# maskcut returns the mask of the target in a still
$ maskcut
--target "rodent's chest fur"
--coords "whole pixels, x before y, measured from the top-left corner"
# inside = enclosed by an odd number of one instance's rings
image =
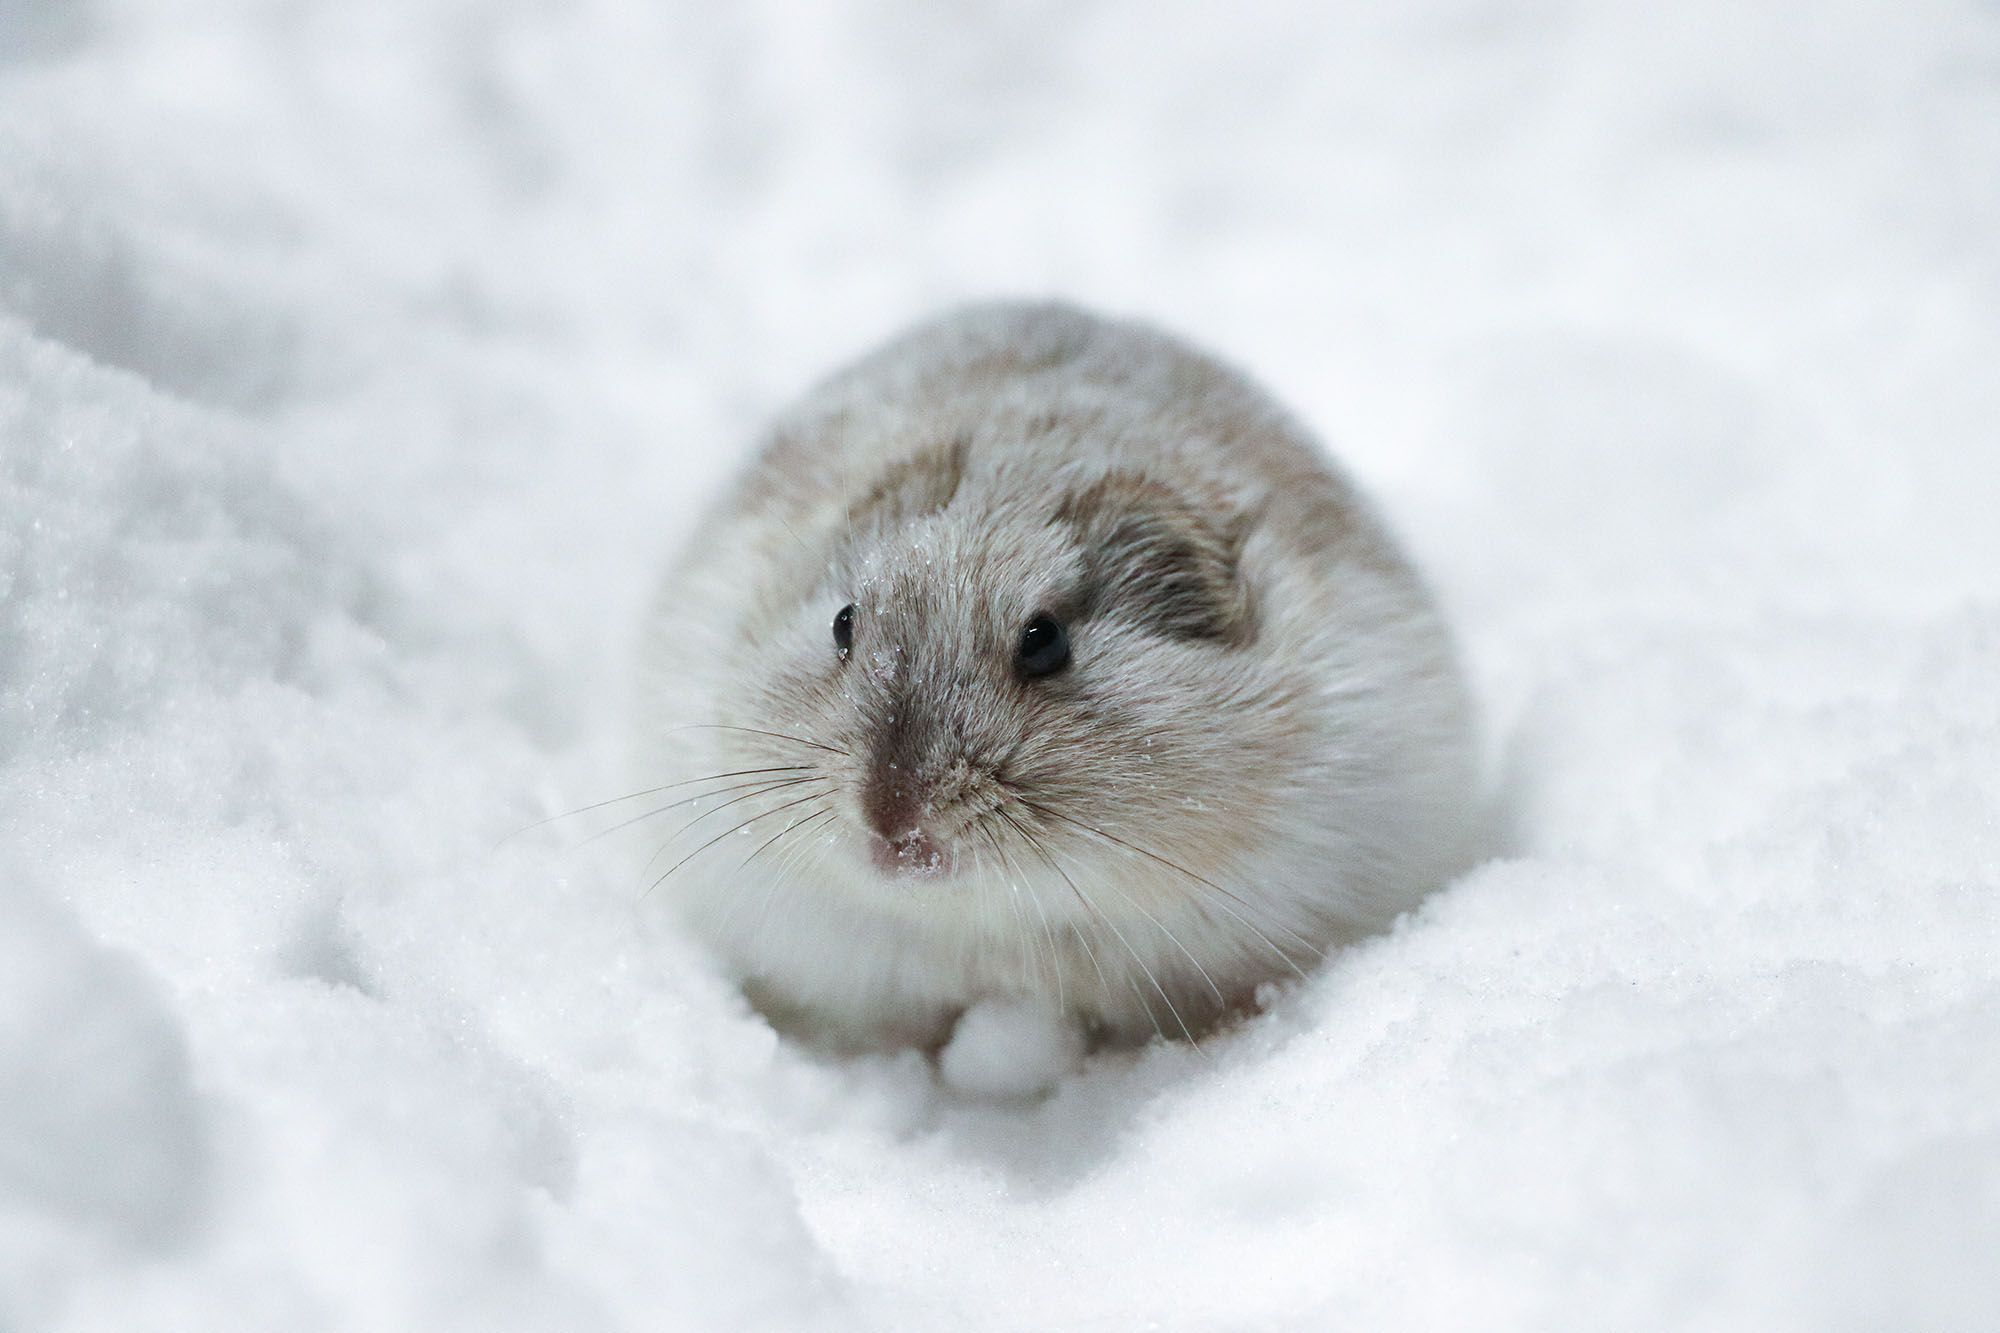
[[[934,1039],[965,1006],[995,997],[1035,1001],[1111,1039],[1191,1036],[1247,1003],[1260,984],[1307,973],[1327,947],[1381,925],[1438,880],[1454,858],[1470,784],[1467,712],[1449,641],[1420,582],[1375,518],[1292,421],[1236,373],[1164,335],[1055,306],[978,307],[921,327],[822,385],[780,418],[734,493],[710,515],[655,605],[643,661],[640,776],[695,792],[661,889],[784,1025],[851,1045]]]

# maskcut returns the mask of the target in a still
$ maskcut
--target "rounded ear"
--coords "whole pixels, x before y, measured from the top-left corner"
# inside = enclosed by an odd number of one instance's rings
[[[970,452],[970,440],[961,436],[918,450],[889,467],[852,511],[850,521],[891,526],[943,510],[954,498],[963,481]]]
[[[1197,502],[1168,484],[1134,472],[1111,472],[1064,495],[1053,518],[1073,528],[1086,557],[1082,600],[1087,614],[1121,616],[1168,637],[1238,643],[1248,641],[1254,628],[1251,601],[1238,566],[1244,544],[1254,524],[1254,514]]]

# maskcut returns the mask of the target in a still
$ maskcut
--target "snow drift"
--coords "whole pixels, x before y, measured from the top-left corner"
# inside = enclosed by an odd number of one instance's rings
[[[0,11],[0,1325],[25,1328],[1852,1327],[2000,1326],[2000,189],[2000,15],[1977,3],[1620,7],[1440,0],[1386,7],[706,5],[19,1]],[[1243,362],[1328,436],[1413,543],[1459,624],[1487,712],[1499,809],[1495,858],[1223,1040],[1096,1059],[1033,1107],[950,1093],[918,1058],[829,1063],[779,1042],[635,895],[633,843],[566,849],[588,826],[508,832],[621,787],[623,659],[651,576],[768,410],[833,361],[952,299],[1051,292],[1175,325]]]

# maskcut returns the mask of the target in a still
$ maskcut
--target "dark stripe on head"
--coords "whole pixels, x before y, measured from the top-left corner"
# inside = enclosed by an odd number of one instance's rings
[[[1229,643],[1247,642],[1254,630],[1250,601],[1237,564],[1251,525],[1248,515],[1202,507],[1168,484],[1135,473],[1114,471],[1065,493],[1057,504],[1051,521],[1071,527],[1084,554],[1084,580],[1079,601],[1083,614],[1121,617],[1168,637]]]
[[[964,480],[971,442],[963,433],[943,443],[922,448],[891,465],[854,510],[854,520],[889,526],[941,511],[951,502]]]

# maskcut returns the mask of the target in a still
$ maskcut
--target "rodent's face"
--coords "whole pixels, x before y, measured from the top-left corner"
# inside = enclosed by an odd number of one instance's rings
[[[959,499],[928,512],[868,516],[849,533],[839,533],[828,575],[786,615],[751,659],[776,665],[750,679],[732,719],[777,735],[742,735],[762,763],[806,765],[831,782],[777,821],[811,818],[867,880],[894,894],[919,881],[978,877],[1102,880],[1108,870],[1174,884],[1173,865],[1190,877],[1215,877],[1258,831],[1260,817],[1302,747],[1299,692],[1260,652],[1255,595],[1239,565],[1249,519],[1221,520],[1150,479],[1113,474],[1062,495],[979,504]]]

